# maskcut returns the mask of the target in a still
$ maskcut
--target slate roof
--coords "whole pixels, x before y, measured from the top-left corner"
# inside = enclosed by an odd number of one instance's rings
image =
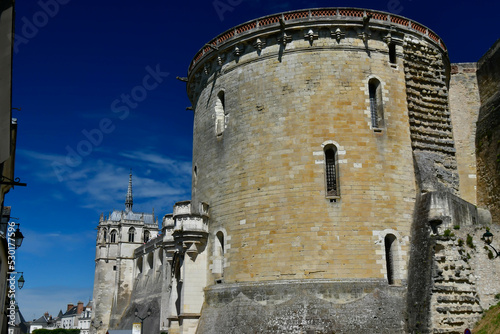
[[[69,317],[77,314],[77,306],[74,306],[66,312],[64,313],[62,317]]]
[[[42,324],[46,325],[48,323],[48,319],[44,316],[41,316],[41,317],[31,322],[33,324]]]
[[[110,214],[108,220],[118,222],[123,219],[126,220],[140,221],[144,221],[145,224],[155,224],[153,217],[153,214],[143,213],[135,213],[131,211],[127,212],[123,211],[115,210]]]

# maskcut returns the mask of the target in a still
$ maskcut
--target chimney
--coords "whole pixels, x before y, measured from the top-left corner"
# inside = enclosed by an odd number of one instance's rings
[[[79,301],[77,304],[77,314],[81,314],[83,311],[83,302]]]
[[[65,312],[67,312],[75,306],[71,303],[67,305],[67,311]]]
[[[47,312],[46,313],[45,311],[44,316],[47,320],[49,317],[49,313]]]

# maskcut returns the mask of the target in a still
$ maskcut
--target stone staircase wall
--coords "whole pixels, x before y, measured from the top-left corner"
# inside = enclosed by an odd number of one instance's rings
[[[472,329],[482,315],[483,310],[497,302],[494,297],[500,290],[500,261],[490,258],[485,242],[481,239],[488,225],[493,235],[500,235],[500,228],[479,214],[475,206],[448,192],[435,192],[422,195],[417,199],[415,218],[412,229],[412,245],[409,265],[408,288],[408,334],[428,334],[432,333],[461,334],[467,328]],[[495,246],[500,242],[494,240]]]
[[[450,235],[446,236],[442,235],[434,237],[435,239],[433,266],[433,271],[431,303],[431,313],[432,333],[460,334],[463,333],[465,328],[472,328],[476,322],[481,317],[482,309],[479,303],[479,298],[477,293],[474,273],[470,263],[472,258],[470,254],[474,250],[466,245],[466,237],[458,230],[444,230]]]

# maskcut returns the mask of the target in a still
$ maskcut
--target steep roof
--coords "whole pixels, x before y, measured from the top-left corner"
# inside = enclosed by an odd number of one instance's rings
[[[46,325],[48,323],[48,319],[44,316],[41,316],[41,317],[31,322],[33,324],[42,324]]]
[[[77,306],[74,306],[71,308],[62,315],[62,317],[68,317],[78,314],[77,311]]]

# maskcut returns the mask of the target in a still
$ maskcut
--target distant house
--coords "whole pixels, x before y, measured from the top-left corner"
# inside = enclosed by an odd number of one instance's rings
[[[37,329],[55,329],[59,328],[68,329],[80,329],[80,334],[90,334],[92,310],[92,302],[89,302],[85,307],[83,302],[78,302],[77,305],[71,303],[67,305],[67,309],[64,314],[61,310],[55,319],[46,312],[43,316],[31,322],[29,332],[30,333]]]
[[[56,325],[56,319],[52,318],[52,315],[51,317],[47,311],[44,315],[37,319],[32,321],[29,328],[29,333],[33,333],[34,330],[39,329],[54,329],[58,328]]]
[[[82,334],[89,334],[90,330],[92,310],[91,302],[89,302],[85,308],[83,302],[78,302],[76,306],[72,304],[68,304],[67,311],[62,315],[61,320],[60,328],[69,329],[80,329]]]

